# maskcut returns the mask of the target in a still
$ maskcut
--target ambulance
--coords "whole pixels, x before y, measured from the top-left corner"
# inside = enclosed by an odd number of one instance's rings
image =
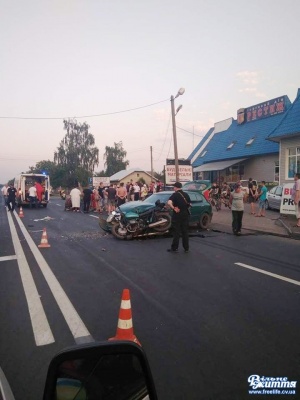
[[[14,179],[14,186],[17,190],[16,203],[18,207],[28,205],[30,204],[29,199],[28,192],[29,188],[37,183],[42,186],[42,197],[40,205],[46,208],[49,201],[51,188],[50,183],[50,179],[49,175],[43,174],[26,173],[22,173]]]

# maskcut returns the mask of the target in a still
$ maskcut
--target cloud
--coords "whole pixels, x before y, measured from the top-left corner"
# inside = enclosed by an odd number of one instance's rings
[[[244,70],[246,71],[241,71],[236,74],[237,80],[238,78],[240,88],[237,90],[241,93],[244,93],[254,95],[255,97],[262,98],[266,98],[267,96],[258,88],[261,84],[262,77],[260,72],[258,71],[252,71]]]
[[[259,79],[259,72],[257,71],[241,71],[236,74],[236,75],[240,81],[244,84],[249,85],[255,85],[258,83]]]

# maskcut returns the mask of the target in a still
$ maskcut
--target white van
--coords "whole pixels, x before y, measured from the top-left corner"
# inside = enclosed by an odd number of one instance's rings
[[[50,176],[43,174],[39,174],[23,173],[16,177],[14,181],[14,186],[17,190],[16,203],[18,207],[28,205],[30,204],[28,194],[28,189],[32,186],[37,182],[43,187],[42,199],[40,203],[43,207],[47,207],[49,201],[51,185],[50,187]]]

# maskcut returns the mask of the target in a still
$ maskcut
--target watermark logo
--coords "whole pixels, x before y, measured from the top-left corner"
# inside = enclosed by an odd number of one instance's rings
[[[286,377],[267,377],[256,375],[251,375],[248,379],[249,386],[252,388],[249,390],[249,394],[256,394],[260,395],[265,394],[282,394],[280,395],[288,394],[292,394],[290,395],[296,394],[297,381],[291,381]]]

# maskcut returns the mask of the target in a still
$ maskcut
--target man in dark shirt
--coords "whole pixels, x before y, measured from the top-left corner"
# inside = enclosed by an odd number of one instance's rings
[[[180,239],[180,234],[182,237],[182,244],[186,254],[189,250],[189,237],[188,233],[189,221],[190,211],[189,213],[190,203],[190,198],[188,194],[182,191],[182,185],[179,181],[174,184],[174,192],[168,201],[168,205],[170,206],[173,211],[172,220],[173,235],[173,239],[171,247],[168,251],[171,252],[178,252],[179,241]]]
[[[99,197],[100,214],[103,211],[104,207],[104,195],[103,190],[104,192],[105,188],[103,185],[103,182],[100,182],[100,185],[98,189]]]
[[[8,211],[12,211],[13,212],[15,208],[15,203],[17,191],[16,187],[15,189],[12,183],[11,183],[9,188],[7,190],[7,203]]]
[[[91,188],[88,187],[83,190],[83,197],[84,213],[88,213],[89,211],[91,201],[91,197],[92,193],[93,193]]]
[[[114,188],[113,184],[110,184],[109,188],[106,189],[106,191],[108,195],[108,213],[110,213],[115,210],[116,193],[116,189]]]

